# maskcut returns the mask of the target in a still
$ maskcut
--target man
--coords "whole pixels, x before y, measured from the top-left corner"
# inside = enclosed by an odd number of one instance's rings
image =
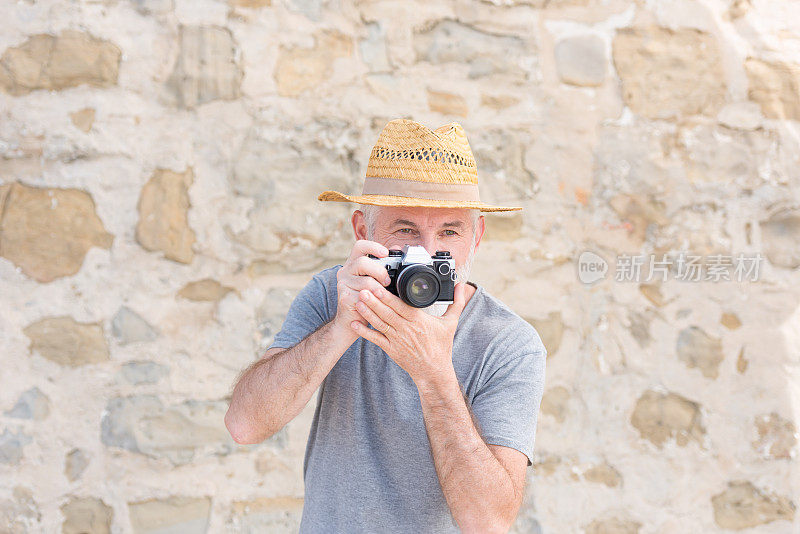
[[[523,496],[526,470],[532,463],[536,424],[545,378],[546,351],[536,330],[483,288],[466,280],[486,226],[480,211],[508,211],[522,208],[491,206],[478,200],[476,165],[461,125],[452,123],[433,131],[414,121],[400,119],[387,123],[372,152],[362,195],[356,196],[327,191],[319,199],[361,203],[351,219],[356,241],[346,262],[317,273],[295,298],[282,327],[264,356],[244,372],[234,389],[225,423],[238,443],[258,443],[276,433],[302,410],[319,386],[317,403],[304,461],[305,500],[299,532],[507,532],[516,518]],[[408,245],[422,245],[429,254],[449,250],[456,264],[456,286],[452,304],[421,309],[409,305],[384,287],[389,283],[388,271],[368,255],[381,258]]]

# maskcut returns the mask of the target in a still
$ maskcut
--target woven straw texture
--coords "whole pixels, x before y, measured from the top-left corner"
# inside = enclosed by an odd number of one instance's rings
[[[473,187],[477,190],[478,185],[477,166],[465,132],[460,124],[453,122],[433,130],[417,122],[406,119],[395,119],[386,124],[370,154],[365,178],[388,178],[409,181],[410,190],[413,182],[444,184]],[[337,201],[389,206],[460,208],[472,208],[487,212],[521,210],[521,207],[493,206],[474,199],[467,200],[419,198],[409,191],[409,196],[401,196],[394,194],[375,194],[349,195],[334,191],[325,191],[317,198],[322,201]]]
[[[463,128],[456,122],[438,128],[434,131],[414,121],[400,119],[388,123],[381,133],[370,155],[366,177],[382,177],[455,184],[478,183],[476,164]]]

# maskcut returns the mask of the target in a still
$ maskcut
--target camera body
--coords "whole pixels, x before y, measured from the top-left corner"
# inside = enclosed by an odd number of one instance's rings
[[[395,250],[389,250],[389,255],[384,258],[378,258],[370,254],[369,257],[385,266],[391,280],[390,284],[385,288],[390,292],[398,296],[411,307],[424,308],[436,303],[449,304],[453,302],[456,277],[455,261],[448,251],[438,251],[431,257],[423,246],[415,245],[407,246],[405,251]]]

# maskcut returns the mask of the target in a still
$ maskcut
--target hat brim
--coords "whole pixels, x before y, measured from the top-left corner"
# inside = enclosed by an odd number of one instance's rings
[[[522,210],[522,207],[513,207],[489,205],[479,201],[434,200],[390,195],[348,195],[335,191],[325,191],[318,196],[318,200],[323,201],[353,202],[355,203],[394,207],[421,207],[444,208],[459,208],[478,209],[483,212],[498,212]]]

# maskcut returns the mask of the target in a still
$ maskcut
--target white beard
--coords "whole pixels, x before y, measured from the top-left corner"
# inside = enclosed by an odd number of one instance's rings
[[[427,307],[421,308],[424,312],[430,315],[437,317],[441,317],[445,313],[449,306],[449,304],[435,303]]]

